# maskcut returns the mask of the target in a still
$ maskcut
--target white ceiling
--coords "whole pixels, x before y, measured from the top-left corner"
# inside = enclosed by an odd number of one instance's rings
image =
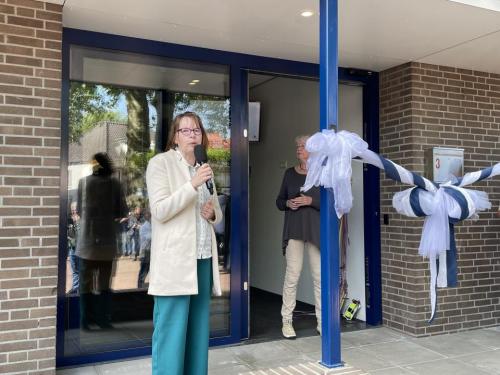
[[[63,10],[63,24],[68,27],[229,51],[308,62],[318,62],[319,44],[319,0],[105,0],[66,0]],[[339,0],[339,66],[380,71],[410,61],[417,61],[496,73],[500,73],[500,13],[481,9],[445,0]],[[300,12],[306,9],[315,10],[315,15],[309,18],[300,17]]]

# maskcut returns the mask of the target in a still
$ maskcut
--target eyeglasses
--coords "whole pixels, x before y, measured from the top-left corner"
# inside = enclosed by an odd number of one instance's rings
[[[196,128],[192,129],[188,128],[181,128],[183,129],[178,129],[177,132],[179,132],[183,134],[184,136],[188,137],[192,134],[194,134],[196,136],[200,135],[202,132],[200,128]]]

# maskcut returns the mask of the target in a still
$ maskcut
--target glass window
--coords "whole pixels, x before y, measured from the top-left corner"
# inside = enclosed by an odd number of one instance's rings
[[[145,183],[145,172],[149,159],[165,147],[169,124],[177,113],[192,111],[200,115],[207,130],[209,141],[208,157],[214,171],[219,199],[225,218],[215,229],[218,247],[223,296],[212,299],[211,318],[211,337],[229,336],[230,318],[230,253],[229,249],[230,179],[229,75],[226,67],[75,46],[71,48],[68,148],[68,179],[67,183],[68,207],[66,235],[67,247],[64,324],[64,356],[76,356],[151,345],[153,298],[147,294],[150,250],[147,243],[150,233],[147,187]]]

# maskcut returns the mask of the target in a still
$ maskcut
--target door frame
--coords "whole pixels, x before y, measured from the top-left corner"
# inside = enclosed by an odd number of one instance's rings
[[[64,28],[62,46],[61,119],[61,158],[60,213],[59,230],[62,234],[66,226],[67,195],[68,139],[70,68],[70,46],[75,45],[186,60],[224,65],[230,68],[231,132],[231,192],[233,199],[231,199],[231,289],[230,336],[211,339],[210,346],[234,344],[249,337],[249,310],[248,290],[244,290],[244,284],[248,285],[248,143],[244,133],[248,128],[248,70],[264,73],[314,78],[319,79],[319,65],[315,64],[222,51],[75,29]],[[379,201],[379,177],[373,167],[368,167],[368,172],[365,176],[368,185],[365,189],[365,196],[370,191],[369,208],[365,203],[365,254],[368,258],[371,303],[369,310],[367,304],[367,318],[371,314],[370,324],[379,324],[381,320],[380,224],[378,219]],[[66,273],[65,267],[67,248],[66,237],[59,235],[59,260],[57,314],[56,363],[58,367],[114,360],[151,354],[151,347],[143,347],[75,357],[64,357],[64,320],[63,313],[66,296],[64,289]],[[365,138],[373,151],[378,152],[378,105],[378,74],[359,70],[339,68],[339,80],[359,82],[363,84],[363,108],[364,126],[367,132]]]
[[[381,275],[381,258],[379,210],[380,200],[379,169],[373,166],[364,164],[363,169],[363,175],[364,187],[363,191],[364,207],[364,240],[366,307],[366,323],[373,326],[381,324],[382,320]],[[339,84],[352,84],[359,85],[362,89],[362,132],[363,138],[368,144],[371,150],[378,153],[379,149],[379,111],[378,106],[379,94],[378,73],[352,68],[339,68]],[[319,81],[319,77],[288,74],[283,74],[279,72],[269,72],[261,70],[249,69],[246,73],[246,82],[248,82],[248,74],[263,74],[269,76],[311,80],[312,79]],[[247,263],[249,258],[249,253],[246,258]],[[249,223],[242,223],[248,227]],[[248,154],[248,147],[245,152]],[[250,315],[248,311],[248,320]],[[247,180],[247,188],[249,183]]]

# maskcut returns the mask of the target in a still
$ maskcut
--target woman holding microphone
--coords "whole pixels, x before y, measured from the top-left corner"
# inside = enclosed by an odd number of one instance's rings
[[[152,235],[149,294],[154,295],[154,329],[152,341],[152,373],[170,375],[205,375],[208,371],[209,315],[211,289],[214,295],[221,295],[221,291],[218,267],[217,247],[213,225],[221,220],[222,215],[215,190],[211,195],[205,183],[213,178],[213,172],[208,164],[199,165],[196,161],[194,150],[197,145],[208,146],[208,139],[199,116],[192,112],[186,112],[175,117],[170,130],[166,152],[157,155],[150,160],[146,174],[151,213]]]

